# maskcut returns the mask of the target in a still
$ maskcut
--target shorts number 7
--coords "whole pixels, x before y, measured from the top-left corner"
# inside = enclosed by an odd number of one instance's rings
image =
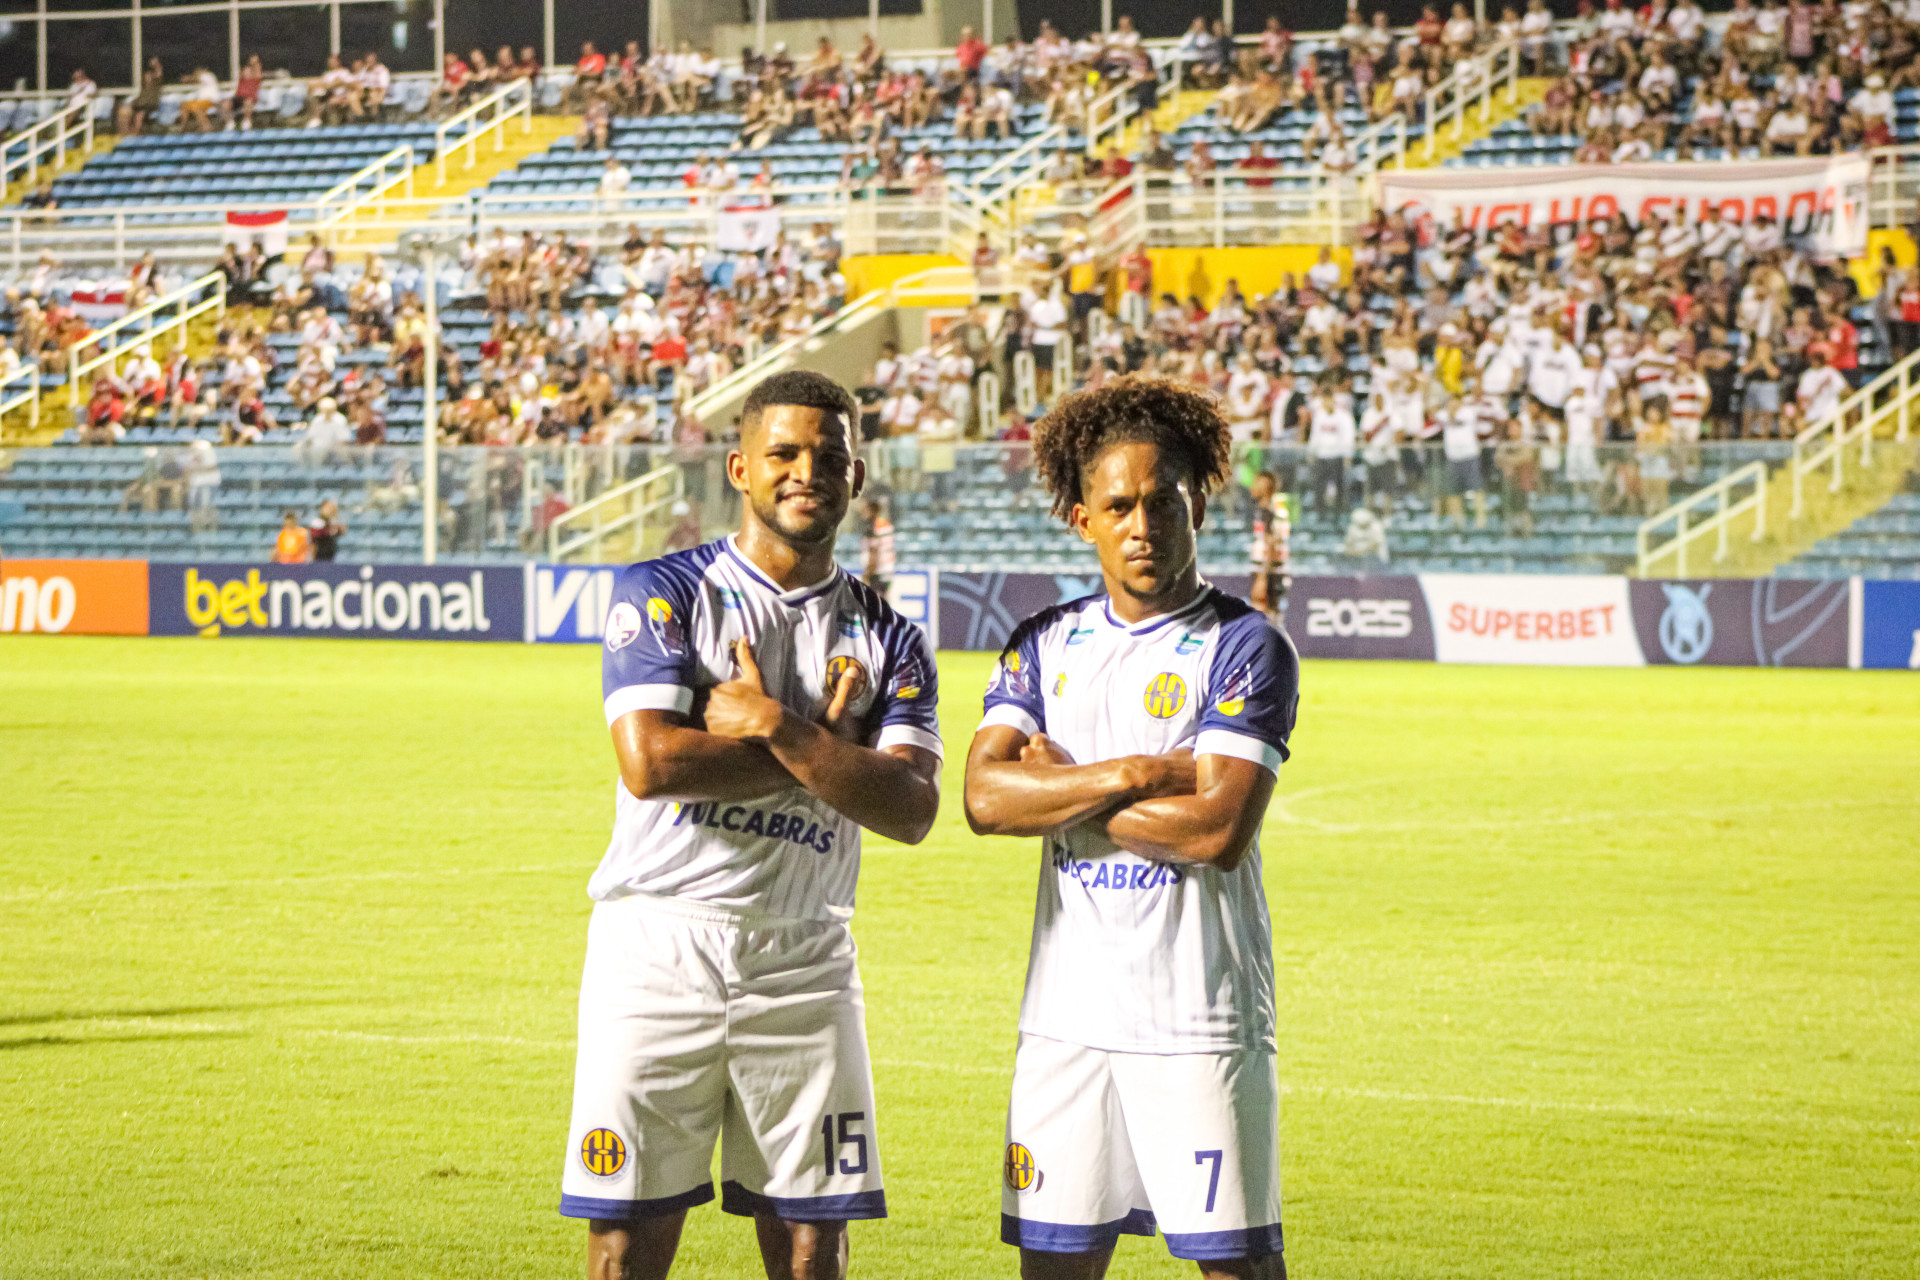
[[[858,1158],[852,1164],[842,1157],[838,1162],[839,1173],[847,1175],[864,1174],[868,1168],[868,1151],[866,1134],[853,1131],[853,1124],[864,1122],[864,1111],[825,1115],[822,1124],[827,1176],[833,1176],[838,1149],[852,1143]]]
[[[1223,1149],[1195,1151],[1195,1165],[1211,1161],[1212,1165],[1204,1211],[1210,1213],[1214,1212],[1221,1169],[1223,1161]]]

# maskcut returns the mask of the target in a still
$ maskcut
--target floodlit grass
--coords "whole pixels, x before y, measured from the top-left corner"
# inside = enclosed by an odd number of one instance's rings
[[[1895,673],[1528,670],[1309,663],[1301,724],[1264,840],[1277,950],[1290,1265],[1299,1277],[1914,1276],[1920,1256],[1920,680]],[[588,909],[583,886],[608,833],[613,783],[593,649],[306,641],[117,641],[7,637],[0,657],[0,1277],[543,1277],[578,1273],[585,1228],[555,1214],[569,1102],[575,991]],[[892,1219],[854,1228],[855,1274],[868,1277],[1013,1276],[1014,1252],[996,1243],[1001,1123],[1038,858],[1031,842],[973,840],[958,813],[959,766],[989,663],[983,655],[944,655],[948,803],[932,839],[913,850],[870,840],[858,914]],[[709,1207],[693,1213],[677,1276],[758,1275],[746,1225]],[[1191,1276],[1154,1241],[1127,1240],[1115,1276]]]

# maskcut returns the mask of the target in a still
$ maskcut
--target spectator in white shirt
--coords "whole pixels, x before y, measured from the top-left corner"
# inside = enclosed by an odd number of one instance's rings
[[[315,416],[305,425],[303,438],[294,444],[294,454],[303,464],[311,468],[346,459],[343,447],[354,440],[354,432],[345,415],[339,412],[333,397],[324,397],[317,403]]]
[[[606,160],[599,178],[598,187],[599,193],[604,197],[618,198],[623,196],[631,184],[631,172],[620,160],[617,155],[610,154]]]
[[[1808,153],[1812,139],[1806,99],[1798,99],[1789,106],[1776,111],[1766,125],[1764,135],[1768,152],[1773,155],[1804,155]]]
[[[1802,373],[1796,391],[1796,397],[1807,424],[1814,425],[1835,414],[1849,389],[1845,377],[1829,366],[1829,349],[1825,343],[1814,343],[1808,349],[1809,368]]]
[[[1042,400],[1051,400],[1055,376],[1054,370],[1057,347],[1066,332],[1068,314],[1064,303],[1049,295],[1031,300],[1025,307],[1032,329],[1031,340],[1036,370],[1037,391]],[[1065,370],[1060,376],[1070,379],[1072,370]]]

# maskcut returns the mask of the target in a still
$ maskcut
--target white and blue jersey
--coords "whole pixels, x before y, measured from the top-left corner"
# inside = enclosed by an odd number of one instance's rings
[[[874,591],[839,569],[813,586],[785,592],[747,561],[731,538],[629,567],[617,580],[607,621],[602,692],[609,726],[629,711],[651,709],[696,714],[708,690],[736,675],[735,641],[748,639],[768,693],[803,718],[818,719],[842,673],[851,665],[859,681],[849,706],[864,728],[860,741],[879,750],[905,743],[939,754],[936,669],[925,636]],[[845,921],[853,912],[860,846],[859,826],[798,786],[745,802],[678,803],[637,799],[617,782],[613,838],[589,885],[590,896],[603,902],[635,894],[675,898],[746,915]]]
[[[1274,1049],[1274,1005],[1270,926],[1257,839],[1233,871],[1146,861],[1117,847],[1092,825],[1081,825],[1047,839],[1020,1023],[1022,1033],[1114,1052],[1158,1054]],[[1277,774],[1297,709],[1298,658],[1289,640],[1248,604],[1207,586],[1187,608],[1130,626],[1118,621],[1103,595],[1045,609],[1014,631],[986,697],[983,725],[1008,725],[1030,735],[1044,732],[1081,764],[1182,749],[1249,760]]]

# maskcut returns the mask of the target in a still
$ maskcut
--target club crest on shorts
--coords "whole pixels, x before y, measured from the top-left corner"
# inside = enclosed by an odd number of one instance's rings
[[[1147,686],[1143,703],[1148,714],[1156,718],[1167,719],[1177,714],[1185,706],[1186,692],[1184,683],[1180,676],[1171,672],[1162,672],[1154,677]]]
[[[1009,1143],[1006,1149],[1003,1172],[1006,1185],[1017,1193],[1037,1190],[1043,1180],[1043,1176],[1036,1163],[1030,1150],[1021,1143]]]
[[[834,694],[843,675],[851,671],[855,680],[848,700],[857,699],[866,689],[869,681],[866,669],[856,658],[841,654],[830,659],[826,667],[825,690],[829,697]]]
[[[587,1172],[597,1177],[609,1178],[615,1176],[624,1168],[627,1158],[627,1146],[618,1134],[607,1128],[598,1128],[589,1132],[582,1141],[580,1149],[581,1161]]]

